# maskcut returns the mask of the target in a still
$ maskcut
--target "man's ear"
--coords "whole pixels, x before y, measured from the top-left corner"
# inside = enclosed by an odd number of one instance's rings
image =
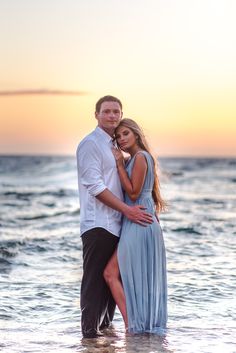
[[[94,111],[96,112],[94,113],[96,120],[97,118],[98,112]]]

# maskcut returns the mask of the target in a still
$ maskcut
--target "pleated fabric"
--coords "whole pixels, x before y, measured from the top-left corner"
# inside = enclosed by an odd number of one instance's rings
[[[162,231],[160,225],[155,216],[155,206],[152,197],[152,191],[154,180],[154,166],[152,158],[148,152],[144,151],[137,152],[142,153],[146,159],[148,167],[143,189],[138,199],[134,202],[129,199],[128,195],[125,195],[125,202],[130,205],[138,204],[145,206],[148,212],[153,214],[154,223],[145,227],[141,226],[130,221],[124,217],[122,226],[121,235],[118,247],[118,261],[126,299],[128,322],[128,331],[131,333],[138,333],[145,332],[163,334],[165,331],[167,320],[167,290],[166,259],[165,248]],[[135,159],[137,153],[128,163],[126,167],[127,172],[130,177]]]

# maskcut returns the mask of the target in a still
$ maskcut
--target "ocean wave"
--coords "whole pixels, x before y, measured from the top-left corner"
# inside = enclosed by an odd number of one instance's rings
[[[79,213],[79,209],[75,209],[77,210],[69,211],[61,211],[53,213],[44,213],[27,216],[18,216],[17,219],[22,221],[29,221],[43,219],[58,217],[64,215],[78,215]]]
[[[7,260],[8,259],[2,258],[0,256],[0,265],[11,265],[11,261]]]
[[[40,214],[29,216],[17,217],[18,220],[30,221],[33,220],[43,219],[55,217],[67,214],[67,212],[63,211],[62,212],[58,212],[51,214]]]
[[[31,192],[21,191],[6,191],[1,194],[4,196],[12,196],[18,199],[23,200],[21,199],[27,200],[34,197],[51,196],[58,198],[69,197],[77,195],[77,194],[74,190],[68,189],[60,189],[56,190],[36,191]]]
[[[213,197],[211,198],[202,198],[202,199],[200,198],[195,200],[194,203],[199,204],[205,205],[206,204],[218,204],[223,206],[225,204],[225,200],[217,200],[217,199]]]
[[[172,229],[174,232],[183,233],[194,234],[198,235],[202,235],[202,233],[196,230],[192,227],[181,227]]]
[[[18,255],[20,246],[21,246],[25,243],[22,241],[14,240],[12,241],[1,241],[0,244],[0,270],[3,270],[5,273],[6,268],[13,264],[12,263],[12,262],[14,258]]]
[[[14,250],[5,248],[1,248],[0,246],[0,255],[2,255],[5,259],[6,257],[9,258],[16,256],[17,252],[14,248]]]
[[[13,248],[11,249],[18,248],[20,246],[24,245],[26,243],[22,240],[1,240],[0,243],[0,249],[6,249]]]

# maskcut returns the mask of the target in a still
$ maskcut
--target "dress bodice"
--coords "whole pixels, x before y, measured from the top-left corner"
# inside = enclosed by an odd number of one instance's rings
[[[148,210],[153,212],[155,208],[154,202],[152,197],[152,193],[154,181],[154,163],[151,156],[148,152],[144,151],[138,151],[132,158],[127,161],[126,166],[126,170],[128,174],[129,178],[131,178],[131,175],[136,155],[141,152],[145,157],[147,162],[147,170],[143,187],[142,188],[141,192],[137,200],[135,201],[130,200],[129,196],[125,192],[125,203],[130,204],[128,205],[140,204],[145,205],[148,209]]]

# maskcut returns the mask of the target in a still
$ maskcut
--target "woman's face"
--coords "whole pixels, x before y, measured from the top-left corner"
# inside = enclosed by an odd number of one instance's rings
[[[117,130],[116,134],[116,138],[118,146],[124,151],[129,151],[133,147],[138,144],[137,143],[136,137],[132,130],[127,127],[123,126],[120,126]]]

